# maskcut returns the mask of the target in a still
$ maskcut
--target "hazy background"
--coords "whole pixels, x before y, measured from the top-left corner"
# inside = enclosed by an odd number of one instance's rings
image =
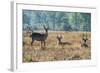
[[[23,17],[22,15],[23,19],[22,17],[23,21],[23,29],[24,31],[28,31],[28,27],[31,27],[33,31],[34,30],[43,30],[43,25],[47,25],[49,26],[49,30],[54,31],[91,31],[91,13],[74,12],[69,12],[53,11],[48,11],[32,10],[23,10],[23,15],[22,13]]]

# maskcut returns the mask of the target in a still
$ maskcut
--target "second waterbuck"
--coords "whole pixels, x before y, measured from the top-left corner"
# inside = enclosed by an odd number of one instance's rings
[[[48,32],[49,26],[47,27],[43,26],[45,31],[45,33],[34,32],[33,31],[31,36],[32,40],[31,45],[33,44],[35,40],[38,41],[42,42],[41,43],[41,48],[44,48],[46,43],[45,44],[45,40],[46,40],[48,36]]]
[[[63,47],[66,45],[71,45],[73,44],[67,41],[62,41],[62,36],[61,35],[57,35],[57,37],[56,37],[58,41],[58,44],[62,46]]]

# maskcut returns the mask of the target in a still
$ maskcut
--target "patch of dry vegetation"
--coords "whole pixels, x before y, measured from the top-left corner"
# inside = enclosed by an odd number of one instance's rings
[[[89,47],[85,48],[86,47],[81,47],[82,41],[82,34],[84,34],[84,32],[49,32],[48,38],[47,38],[46,42],[46,46],[45,50],[43,50],[41,49],[41,45],[39,41],[35,41],[32,47],[31,45],[31,41],[32,41],[30,37],[28,36],[31,34],[27,33],[24,33],[23,36],[23,62],[37,62],[48,61],[52,61],[67,60],[80,60],[87,59],[91,59],[91,36],[90,32],[87,32],[88,36],[88,40],[87,43]],[[62,35],[63,37],[62,41],[66,41],[72,43],[72,45],[67,45],[67,44],[63,46],[61,46],[56,42],[58,41],[56,37],[58,33]]]

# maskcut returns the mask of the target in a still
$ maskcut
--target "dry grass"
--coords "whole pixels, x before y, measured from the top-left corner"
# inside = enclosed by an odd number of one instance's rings
[[[87,59],[91,59],[91,36],[90,32],[87,32],[88,36],[88,41],[87,43],[89,47],[87,48],[81,47],[82,41],[82,34],[84,34],[84,32],[49,32],[48,38],[47,38],[46,42],[46,46],[45,50],[42,50],[40,45],[41,45],[39,41],[35,41],[32,47],[31,44],[30,44],[32,40],[31,39],[29,36],[31,34],[27,33],[24,33],[23,40],[23,62],[39,62],[48,61],[52,61],[67,60],[80,60]],[[66,41],[72,43],[72,45],[67,45],[61,46],[57,44],[57,39],[56,37],[57,33],[61,33],[59,34],[63,35],[63,37],[62,41]]]

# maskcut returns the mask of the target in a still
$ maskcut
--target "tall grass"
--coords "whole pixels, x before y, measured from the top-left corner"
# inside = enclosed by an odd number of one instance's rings
[[[40,41],[35,41],[31,47],[31,41],[32,41],[30,37],[29,38],[30,33],[23,33],[23,62],[39,62],[48,61],[52,61],[67,60],[78,60],[91,59],[91,45],[90,47],[91,43],[91,33],[89,32],[87,32],[88,35],[88,39],[87,43],[89,47],[85,48],[86,47],[81,47],[82,41],[82,34],[85,34],[86,32],[49,32],[48,37],[46,41],[46,46],[45,50],[42,50],[41,47]],[[67,44],[63,46],[60,45],[56,42],[58,42],[57,37],[56,39],[57,34],[61,34],[63,36],[62,41],[66,41],[72,43],[72,45],[67,45]]]

